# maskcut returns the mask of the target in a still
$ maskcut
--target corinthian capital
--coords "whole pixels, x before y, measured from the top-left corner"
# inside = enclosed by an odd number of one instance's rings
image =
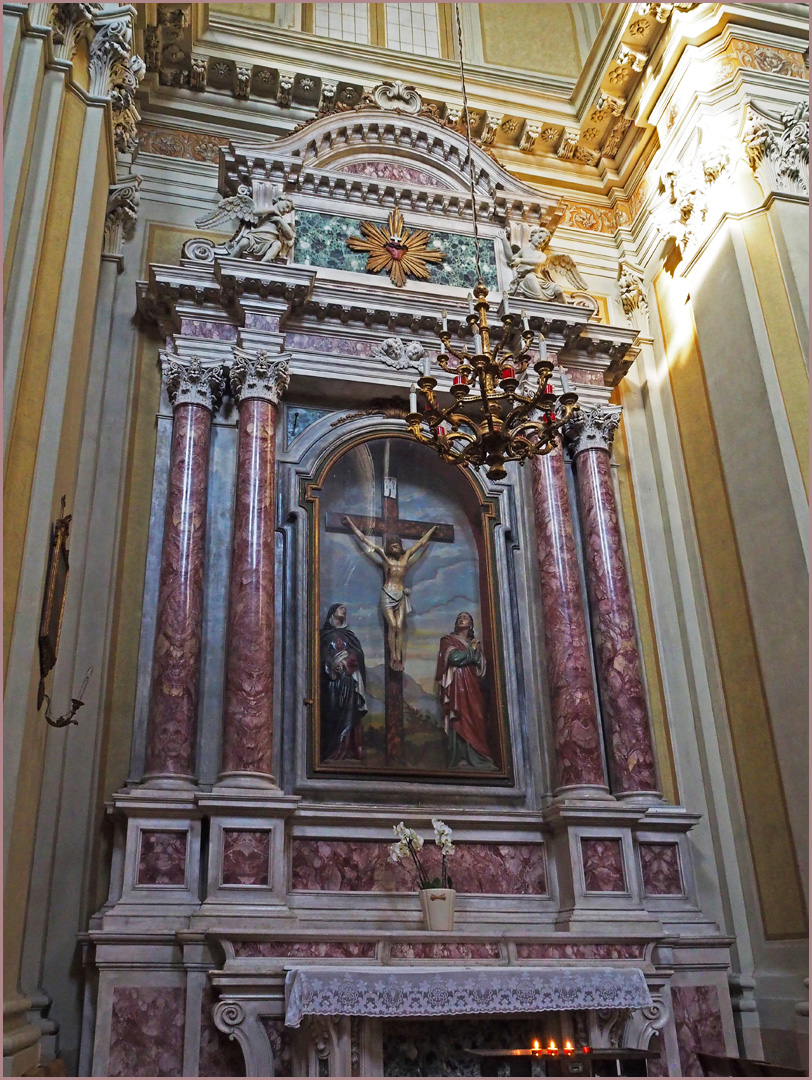
[[[230,370],[230,381],[233,395],[237,402],[251,398],[259,398],[277,405],[290,380],[289,366],[290,354],[273,355],[264,350],[259,350],[252,354],[233,346],[235,359]]]
[[[168,393],[173,409],[184,404],[202,405],[214,413],[218,407],[225,389],[225,381],[222,367],[204,367],[199,358],[192,358],[187,361],[165,354],[161,354],[163,373]]]
[[[564,433],[573,457],[585,450],[603,450],[611,454],[613,438],[622,414],[622,407],[608,405],[606,406],[582,406],[564,428]]]
[[[109,96],[113,87],[112,73],[115,65],[128,65],[132,56],[133,31],[136,14],[135,8],[130,5],[120,5],[116,7],[94,12],[93,22],[96,32],[90,46],[89,57],[90,93],[95,96],[104,97]]]
[[[103,255],[112,256],[118,259],[122,256],[124,240],[131,234],[136,218],[140,196],[141,176],[133,175],[124,178],[109,188],[104,230]]]
[[[54,55],[58,58],[72,60],[81,39],[91,37],[92,21],[99,4],[77,3],[59,3],[51,5],[49,22],[53,30]]]

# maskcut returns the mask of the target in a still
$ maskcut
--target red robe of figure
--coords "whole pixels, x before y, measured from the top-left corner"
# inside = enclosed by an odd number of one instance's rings
[[[486,665],[479,642],[475,640],[473,616],[463,611],[457,617],[453,633],[443,637],[440,642],[436,678],[439,684],[444,727],[449,737],[449,768],[466,765],[479,770],[492,770],[496,768],[489,744],[486,706],[482,685]]]

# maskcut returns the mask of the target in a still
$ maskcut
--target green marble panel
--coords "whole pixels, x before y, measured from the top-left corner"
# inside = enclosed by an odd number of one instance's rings
[[[365,271],[367,257],[365,253],[353,252],[346,243],[348,237],[360,234],[361,219],[325,214],[315,211],[297,210],[296,218],[297,234],[294,255],[295,262],[300,265],[331,268],[361,273]],[[435,284],[471,288],[476,281],[475,244],[472,236],[437,231],[432,233],[431,247],[438,247],[447,254],[443,263],[430,265],[430,281]],[[483,275],[489,288],[495,289],[497,284],[494,244],[492,240],[481,240],[480,245],[480,258]],[[410,222],[406,216],[407,229]]]

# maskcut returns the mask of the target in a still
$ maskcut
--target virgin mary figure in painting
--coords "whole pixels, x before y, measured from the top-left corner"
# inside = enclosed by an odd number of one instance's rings
[[[474,637],[474,620],[469,612],[461,612],[457,617],[453,633],[441,638],[438,658],[436,679],[439,684],[443,723],[449,739],[449,768],[469,767],[483,772],[496,769],[488,742],[486,707],[482,686],[486,665],[480,644]]]
[[[321,731],[321,761],[334,761],[348,758],[361,760],[363,755],[361,719],[367,712],[365,695],[366,674],[364,653],[358,638],[347,626],[347,610],[344,604],[336,603],[329,608],[321,632],[320,654],[321,664],[320,697]]]

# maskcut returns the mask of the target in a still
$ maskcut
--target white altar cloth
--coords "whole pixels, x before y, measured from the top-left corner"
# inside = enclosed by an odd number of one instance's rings
[[[290,970],[286,977],[286,1026],[298,1027],[305,1015],[339,1015],[381,1017],[444,1016],[458,1014],[498,1014],[555,1010],[606,1009],[635,1009],[653,1005],[642,970],[634,968],[554,966],[539,968],[469,968],[453,967],[416,969],[390,968],[345,968],[309,966]]]

